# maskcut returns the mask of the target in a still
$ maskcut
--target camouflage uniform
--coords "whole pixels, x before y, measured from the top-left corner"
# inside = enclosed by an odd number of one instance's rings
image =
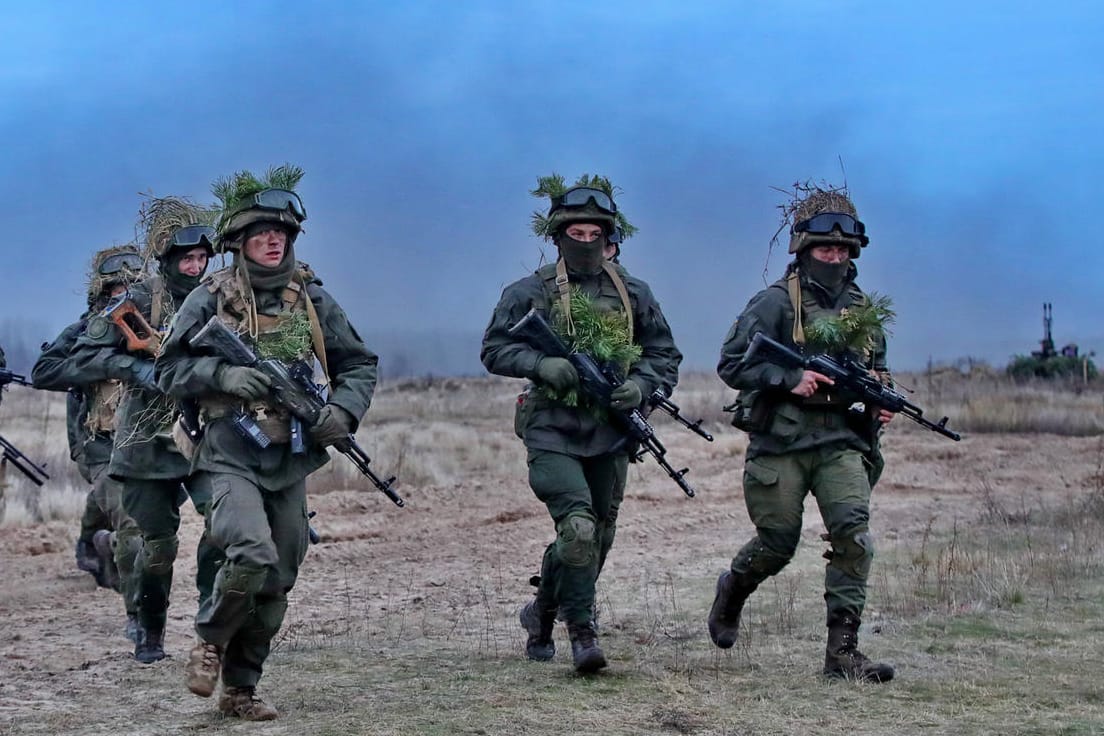
[[[551,624],[557,613],[567,624],[575,645],[575,632],[593,626],[596,578],[613,544],[619,508],[623,498],[629,459],[623,433],[606,421],[600,420],[591,408],[574,408],[551,400],[531,385],[520,400],[515,428],[526,446],[530,485],[537,498],[546,505],[558,535],[544,553],[535,605],[537,614],[545,622],[542,637],[547,648],[540,653],[527,643],[530,659],[547,659],[552,657]],[[642,348],[641,358],[632,365],[626,378],[638,385],[643,397],[662,387],[668,394],[674,387],[681,358],[661,309],[646,283],[629,275],[620,264],[610,264],[594,273],[567,272],[572,285],[591,298],[598,311],[624,311],[625,306],[610,272],[614,272],[627,290],[635,343]],[[529,379],[541,385],[538,367],[545,356],[520,338],[507,333],[533,306],[548,317],[559,295],[556,264],[551,264],[505,288],[483,337],[481,359],[487,370],[494,374]],[[578,220],[602,222],[601,218],[579,215]],[[526,624],[527,607],[522,622],[533,633],[537,626]]]
[[[791,392],[802,380],[802,368],[786,369],[760,359],[743,362],[751,339],[758,331],[798,351],[804,328],[821,318],[837,316],[846,308],[868,301],[854,281],[858,271],[849,260],[840,283],[825,287],[808,273],[815,268],[807,249],[815,245],[848,243],[852,259],[858,255],[860,244],[835,232],[830,235],[800,238],[797,257],[784,277],[752,298],[728,333],[722,348],[717,373],[728,386],[741,390],[740,409],[746,409],[742,427],[750,432],[743,479],[745,502],[757,534],[741,548],[720,580],[709,623],[711,637],[718,646],[729,648],[735,640],[742,603],[761,582],[782,570],[793,557],[801,535],[804,497],[811,492],[816,500],[831,543],[825,575],[825,597],[831,646],[833,632],[846,628],[854,640],[866,600],[866,586],[874,553],[869,527],[871,484],[876,478],[870,460],[878,457],[876,424],[872,409],[861,415],[849,409],[856,399],[821,383],[814,394],[804,398]],[[853,666],[845,673],[838,673],[826,663],[825,674],[842,674],[880,681],[892,678],[892,668],[869,662],[851,646]],[[887,376],[884,335],[879,335],[865,358],[870,369]],[[795,330],[796,306],[801,310],[801,327]]]
[[[87,316],[65,328],[53,342],[43,344],[41,354],[32,369],[31,378],[36,389],[66,391],[67,429],[71,457],[77,464],[81,476],[92,485],[82,518],[78,549],[83,542],[90,548],[98,530],[111,531],[110,544],[118,574],[118,584],[129,619],[136,620],[137,608],[135,593],[134,562],[142,541],[137,526],[122,505],[122,485],[108,474],[115,424],[115,415],[122,387],[114,376],[129,375],[129,371],[110,356],[76,350],[77,343],[87,326]],[[102,569],[94,572],[99,582],[106,585],[112,575]]]
[[[222,392],[217,373],[228,364],[219,358],[194,352],[188,342],[208,320],[217,314],[236,328],[243,322],[246,300],[251,297],[261,323],[278,324],[283,313],[304,310],[306,294],[317,314],[332,384],[329,403],[339,406],[354,419],[352,431],[369,407],[377,376],[377,358],[366,347],[338,304],[305,267],[296,268],[288,286],[270,290],[248,289],[233,266],[211,275],[182,305],[156,364],[159,385],[177,399],[198,399],[203,410],[204,432],[194,457],[195,481],[212,498],[207,528],[212,542],[225,551],[227,559],[217,575],[212,603],[199,611],[195,626],[202,642],[217,646],[222,656],[221,674],[225,688],[254,688],[258,681],[273,638],[280,628],[287,606],[287,594],[294,584],[309,543],[305,478],[329,460],[327,451],[310,443],[305,454],[293,455],[287,437],[288,416],[266,401],[247,402]],[[274,443],[263,450],[236,432],[230,412],[242,408],[256,415]]]

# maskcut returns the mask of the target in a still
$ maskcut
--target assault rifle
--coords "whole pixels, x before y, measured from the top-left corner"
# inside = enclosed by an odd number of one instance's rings
[[[677,471],[665,460],[666,449],[655,435],[654,430],[639,409],[635,408],[627,411],[614,410],[610,405],[610,393],[624,382],[617,368],[609,364],[601,365],[590,355],[571,351],[555,332],[537,309],[533,308],[513,326],[508,329],[508,334],[523,339],[536,349],[548,356],[566,358],[572,363],[579,377],[579,390],[609,412],[625,435],[642,448],[635,456],[638,460],[646,453],[651,454],[671,479],[675,481],[688,497],[695,497],[695,492],[684,477],[688,472],[688,468]]]
[[[292,414],[291,443],[293,452],[303,452],[303,424],[310,427],[317,423],[320,411],[327,402],[320,387],[313,383],[308,365],[300,362],[290,367],[279,360],[272,358],[260,358],[231,330],[216,315],[188,342],[193,349],[209,351],[233,365],[251,367],[264,373],[270,380],[270,398]],[[397,506],[402,507],[406,502],[391,488],[396,479],[394,475],[383,481],[370,468],[370,458],[351,433],[333,446],[348,458],[362,474],[366,477]],[[259,447],[267,446],[268,440],[261,432],[264,444],[257,440]]]
[[[13,383],[24,386],[32,386],[32,383],[23,375],[13,373],[12,371],[5,368],[0,368],[0,386],[5,386],[11,383]]]
[[[682,416],[680,408],[669,399],[662,388],[657,388],[647,399],[648,406],[652,409],[661,409],[686,428],[710,442],[714,441],[714,436],[701,428],[702,419],[691,422]]]
[[[868,369],[856,360],[849,358],[838,360],[824,354],[806,356],[787,347],[761,332],[756,331],[742,360],[746,365],[761,351],[765,353],[764,360],[788,368],[800,368],[815,371],[832,379],[836,387],[856,396],[857,401],[876,406],[894,413],[899,413],[923,427],[956,441],[961,439],[960,434],[947,428],[948,417],[944,416],[939,422],[934,423],[924,417],[922,409],[911,402],[902,394],[871,376]]]
[[[34,463],[7,439],[0,435],[0,463],[9,462],[26,476],[32,482],[37,486],[42,486],[45,480],[50,478],[45,469],[45,463],[41,466]]]

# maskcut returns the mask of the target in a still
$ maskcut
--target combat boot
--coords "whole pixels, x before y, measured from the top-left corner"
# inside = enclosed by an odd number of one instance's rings
[[[92,542],[95,552],[98,558],[100,572],[95,576],[98,584],[102,587],[109,588],[121,593],[121,578],[114,560],[114,553],[111,542],[113,533],[103,528],[95,532]]]
[[[125,637],[137,645],[143,636],[143,629],[136,614],[128,613],[125,628]]]
[[[92,542],[78,539],[76,544],[75,555],[78,569],[89,573],[96,577],[98,581],[101,570],[100,559]]]
[[[758,585],[748,582],[744,577],[729,570],[722,573],[717,580],[715,597],[707,620],[710,637],[714,644],[723,649],[731,648],[737,640],[741,613],[745,601]]]
[[[589,622],[582,624],[568,624],[569,633],[571,641],[574,666],[576,671],[585,674],[593,673],[607,666],[607,660],[597,642],[597,635]]]
[[[220,673],[222,650],[217,645],[198,639],[190,652],[185,671],[187,688],[193,693],[202,697],[208,697],[213,694]]]
[[[135,659],[144,664],[148,664],[162,660],[166,657],[163,647],[164,629],[146,629],[140,626],[134,653]]]
[[[887,682],[893,679],[895,673],[893,667],[889,664],[871,661],[857,649],[858,630],[861,621],[855,616],[842,615],[831,619],[828,624],[828,635],[823,675],[835,679],[852,679],[880,683]]]
[[[218,700],[218,709],[225,715],[251,721],[275,720],[278,715],[277,710],[266,703],[256,695],[254,687],[230,687],[224,685]]]
[[[556,610],[548,611],[542,611],[536,599],[524,605],[519,614],[520,625],[527,631],[526,651],[528,659],[535,661],[548,661],[554,658],[555,650],[553,633],[556,617]]]

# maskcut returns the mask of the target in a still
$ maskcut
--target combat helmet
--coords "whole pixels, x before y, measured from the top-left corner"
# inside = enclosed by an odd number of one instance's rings
[[[187,251],[197,247],[203,247],[209,257],[214,255],[214,250],[218,237],[214,225],[221,212],[221,208],[201,206],[185,198],[175,197],[156,198],[151,196],[140,211],[141,237],[145,244],[145,254],[147,258],[156,258],[164,264],[173,252],[179,250]]]
[[[789,253],[798,254],[810,247],[817,245],[849,245],[850,259],[856,259],[869,241],[865,231],[865,225],[858,218],[857,211],[845,187],[824,187],[807,183],[802,185],[795,185],[795,200],[782,208],[791,225]]]
[[[88,302],[90,306],[97,302],[107,289],[116,285],[128,285],[140,279],[146,272],[141,254],[137,246],[133,244],[117,245],[98,251],[93,255],[88,280]]]
[[[531,223],[534,233],[548,240],[552,240],[570,224],[578,222],[589,222],[599,224],[612,243],[620,244],[638,230],[629,223],[614,201],[615,188],[607,177],[584,174],[578,178],[573,186],[567,188],[564,177],[554,173],[548,176],[538,177],[538,186],[530,192],[533,196],[550,198],[550,206],[547,213],[536,211],[531,215]]]
[[[239,171],[230,177],[217,180],[211,189],[223,204],[216,225],[218,237],[216,248],[219,252],[235,251],[241,248],[247,228],[257,223],[268,222],[281,224],[288,233],[288,246],[292,245],[296,237],[302,230],[302,222],[308,218],[301,199],[294,190],[304,174],[302,169],[289,163],[269,169],[260,179],[249,171]]]

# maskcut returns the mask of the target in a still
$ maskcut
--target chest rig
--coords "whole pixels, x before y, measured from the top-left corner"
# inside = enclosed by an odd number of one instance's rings
[[[633,341],[634,319],[633,306],[623,280],[618,272],[617,267],[608,261],[602,261],[603,272],[609,277],[608,281],[600,278],[598,293],[590,295],[601,310],[615,311],[618,301],[626,316],[629,341]],[[547,297],[545,307],[549,309],[558,297],[560,303],[569,335],[574,335],[574,329],[571,317],[571,286],[564,261],[560,259],[556,263],[543,266],[538,272],[545,293]]]
[[[252,344],[254,351],[264,357],[259,347],[269,340],[278,340],[294,315],[305,315],[310,327],[310,341],[305,341],[293,359],[311,364],[317,358],[326,377],[329,375],[323,337],[317,312],[306,290],[306,284],[313,280],[313,274],[305,264],[299,264],[288,283],[281,291],[279,304],[276,314],[258,312],[254,294],[233,266],[214,273],[207,283],[207,289],[216,296],[216,313],[220,320]],[[201,416],[206,421],[226,415],[240,408],[250,415],[265,434],[275,443],[287,443],[290,439],[290,412],[266,398],[248,402],[225,394],[218,394],[200,399]]]

